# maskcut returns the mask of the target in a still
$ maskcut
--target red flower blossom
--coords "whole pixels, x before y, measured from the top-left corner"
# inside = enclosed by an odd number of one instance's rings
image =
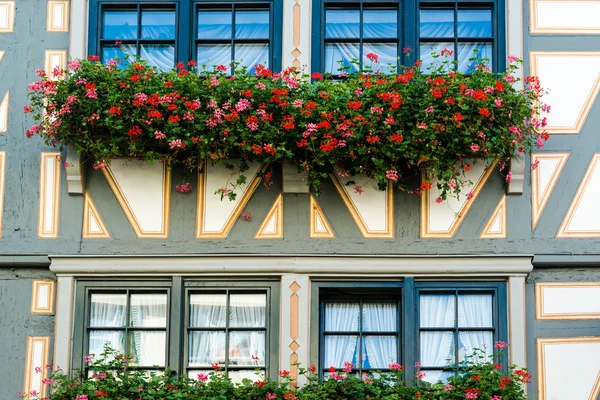
[[[188,66],[189,67],[193,67],[197,66],[197,62],[194,60],[190,60],[190,62],[189,60],[187,64]]]
[[[489,117],[490,116],[490,112],[488,108],[479,108],[479,114],[485,117]]]
[[[89,62],[90,61],[95,62],[99,61],[100,58],[98,56],[90,55],[88,57]]]
[[[216,67],[216,70],[220,72],[224,72],[227,71],[228,68],[224,65],[221,64]]]
[[[399,143],[403,142],[404,139],[402,135],[397,133],[390,135],[390,140],[395,143]]]
[[[138,136],[142,134],[142,131],[140,127],[136,125],[131,128],[128,133],[129,136],[132,137]]]
[[[361,102],[359,101],[352,101],[348,102],[348,107],[353,110],[358,110],[361,106]]]
[[[313,80],[323,80],[323,74],[319,72],[313,72],[311,76]]]
[[[120,107],[115,106],[111,106],[108,111],[109,114],[112,115],[117,115],[119,118],[121,115],[121,111]]]
[[[368,53],[366,56],[366,58],[374,62],[374,63],[378,63],[378,55],[374,53]]]

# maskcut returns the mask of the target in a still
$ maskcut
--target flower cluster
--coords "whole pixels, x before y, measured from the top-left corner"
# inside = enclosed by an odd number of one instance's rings
[[[438,55],[433,67],[423,72],[420,60],[389,75],[380,72],[377,54],[368,54],[369,65],[362,65],[360,72],[341,71],[342,80],[332,80],[328,74],[313,73],[311,77],[289,68],[277,73],[258,64],[251,75],[242,67],[234,76],[226,76],[227,66],[218,66],[210,71],[190,60],[187,66],[180,62],[173,71],[158,71],[139,59],[126,65],[120,60],[110,60],[104,65],[95,57],[85,60],[71,60],[66,71],[55,70],[51,77],[38,70],[40,80],[29,85],[31,105],[25,106],[25,112],[34,114],[35,124],[25,132],[30,137],[39,133],[50,145],[72,145],[76,150],[88,153],[96,160],[94,168],[102,168],[111,157],[139,157],[151,160],[166,158],[192,169],[204,166],[204,162],[226,162],[230,159],[241,159],[240,175],[250,162],[269,163],[286,160],[298,166],[315,193],[330,173],[341,170],[350,175],[365,174],[378,182],[382,190],[390,183],[416,194],[432,188],[435,180],[442,191],[441,198],[459,194],[466,181],[465,173],[476,158],[488,163],[499,161],[502,167],[508,159],[530,152],[547,140],[545,113],[551,108],[540,101],[544,92],[537,77],[526,77],[521,84],[515,73],[521,60],[511,57],[506,73],[492,73],[481,59],[473,70],[465,73],[455,71],[448,51]],[[426,173],[424,181],[414,185],[422,170]]]

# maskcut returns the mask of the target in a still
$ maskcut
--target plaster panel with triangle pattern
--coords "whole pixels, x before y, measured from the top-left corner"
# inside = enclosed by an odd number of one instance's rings
[[[283,197],[280,193],[262,223],[254,239],[279,239],[283,238]]]
[[[480,237],[482,239],[506,238],[507,234],[507,220],[506,199],[506,195],[503,195],[493,212],[487,223],[484,228]]]
[[[335,234],[327,219],[324,214],[323,210],[317,202],[313,195],[310,195],[310,238],[335,238]]]
[[[110,238],[110,235],[104,223],[104,221],[100,215],[89,193],[86,193],[84,197],[84,213],[82,237],[85,238]]]

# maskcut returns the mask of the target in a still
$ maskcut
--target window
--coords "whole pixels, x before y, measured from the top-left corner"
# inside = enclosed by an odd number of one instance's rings
[[[281,69],[281,44],[282,0],[228,1],[183,0],[122,2],[114,0],[90,0],[90,20],[89,53],[100,55],[102,63],[117,58],[125,59],[122,47],[129,56],[139,56],[151,65],[164,70],[172,69],[177,62],[197,61],[199,65],[205,64],[209,68],[222,64],[228,66],[234,61],[252,72],[255,65],[260,64],[276,69]]]
[[[504,7],[499,0],[462,1],[458,0],[394,0],[386,1],[364,0],[313,0],[313,49],[312,67],[313,71],[329,72],[336,76],[340,67],[356,69],[351,60],[363,61],[363,65],[372,65],[365,55],[372,52],[379,56],[379,64],[375,67],[386,73],[391,71],[388,64],[395,66],[399,63],[412,64],[417,57],[423,61],[423,71],[427,69],[433,61],[432,52],[439,54],[445,48],[452,51],[451,60],[457,60],[459,71],[468,72],[473,66],[473,62],[468,60],[474,57],[489,59],[489,64],[494,71],[504,68]],[[410,46],[415,51],[410,58],[403,56],[403,48]]]
[[[177,277],[169,281],[129,282],[111,282],[79,281],[77,285],[76,316],[76,330],[73,345],[73,368],[85,368],[84,357],[89,354],[101,355],[106,343],[117,350],[132,356],[132,365],[147,370],[160,370],[168,367],[177,373],[195,377],[198,373],[212,370],[212,364],[216,363],[235,381],[239,382],[245,378],[256,380],[255,369],[260,369],[273,379],[278,375],[278,316],[270,311],[279,309],[279,285],[277,281],[257,282],[212,282],[187,280]]]
[[[352,362],[357,373],[367,373],[374,370],[386,371],[390,363],[397,362],[405,366],[408,380],[413,376],[412,369],[416,362],[421,362],[426,381],[435,382],[449,378],[457,362],[463,361],[477,349],[485,351],[488,355],[492,354],[495,341],[506,340],[506,303],[505,284],[501,282],[415,282],[413,278],[408,278],[401,282],[347,283],[337,282],[313,282],[313,314],[318,314],[319,322],[313,321],[314,328],[311,334],[321,338],[311,349],[311,357],[318,360],[322,376],[328,375],[329,367],[344,368],[344,362]]]

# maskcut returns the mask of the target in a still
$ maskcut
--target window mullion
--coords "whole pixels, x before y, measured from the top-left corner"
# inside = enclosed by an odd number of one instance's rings
[[[174,276],[172,280],[172,286],[170,292],[170,300],[169,317],[167,320],[167,352],[166,365],[172,369],[177,377],[182,374],[182,361],[187,366],[187,354],[184,353],[184,348],[183,344],[187,342],[183,338],[184,326],[187,326],[186,312],[184,312],[183,296],[183,278],[180,276]]]
[[[405,368],[405,379],[408,384],[415,382],[415,363],[420,360],[419,346],[417,345],[418,341],[419,323],[418,314],[414,310],[418,310],[417,295],[414,284],[414,277],[405,277],[402,289],[402,316],[402,324],[405,328],[403,336],[403,352],[404,360],[399,362],[404,364]]]
[[[226,322],[225,333],[225,366],[224,368],[226,376],[227,374],[228,376],[229,358],[230,331],[229,329],[230,321],[230,317],[231,319],[230,312],[231,309],[230,304],[230,290],[226,290],[226,319],[225,324]]]

